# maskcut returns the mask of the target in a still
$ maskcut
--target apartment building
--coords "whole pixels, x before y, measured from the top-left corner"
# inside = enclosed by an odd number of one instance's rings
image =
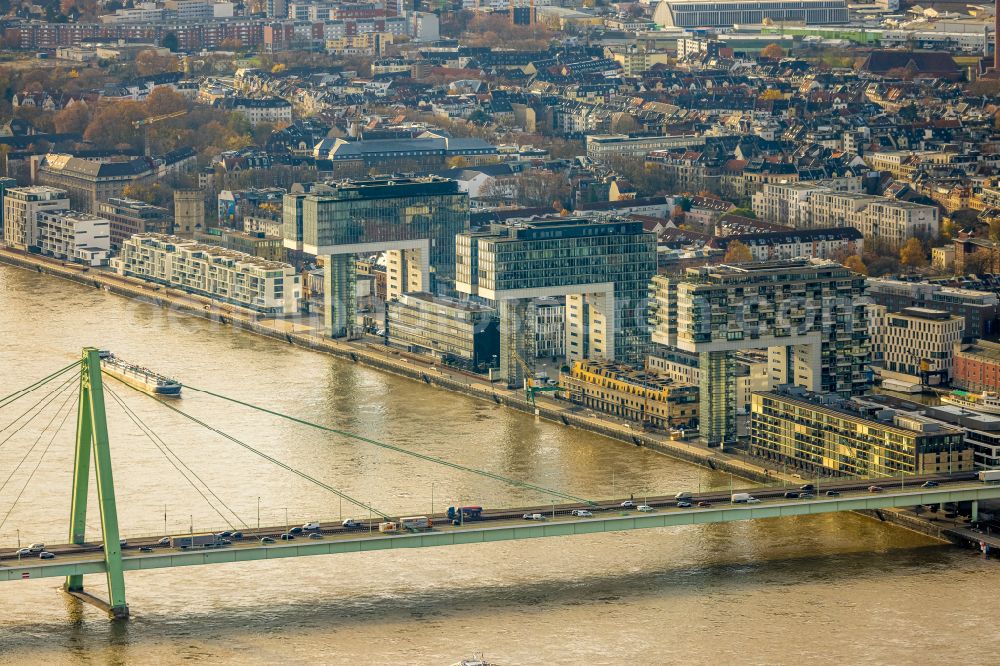
[[[954,346],[962,340],[964,328],[964,318],[944,311],[918,307],[910,307],[894,313],[886,312],[884,306],[871,304],[869,314],[872,352],[876,360],[882,360],[882,378],[917,384],[945,384],[951,379],[954,369]]]
[[[861,232],[851,227],[820,229],[804,229],[789,231],[742,234],[712,238],[705,246],[724,251],[734,242],[740,242],[750,250],[754,261],[768,261],[804,257],[820,259],[829,259],[849,255],[860,255],[864,248],[864,238]]]
[[[38,248],[41,254],[90,266],[101,266],[107,264],[110,253],[110,222],[106,219],[92,214],[75,211],[60,210],[37,212]]]
[[[292,106],[288,101],[277,97],[259,98],[232,97],[217,100],[215,106],[238,113],[254,126],[263,123],[291,123],[292,117]]]
[[[222,302],[270,314],[292,314],[298,312],[302,292],[299,276],[290,264],[265,260],[246,254],[198,243],[194,240],[158,234],[138,234],[124,241],[118,256],[110,263],[119,274],[175,288]]]
[[[974,463],[973,447],[964,440],[962,429],[914,414],[899,412],[861,401],[844,400],[830,395],[812,393],[798,387],[784,387],[770,392],[754,393],[752,397],[750,451],[754,455],[813,474],[886,477],[972,470]]]
[[[496,309],[475,303],[437,296],[424,292],[402,294],[398,300],[386,303],[387,321],[386,334],[390,344],[403,347],[411,351],[429,354],[441,359],[460,362],[471,368],[488,367],[499,356],[499,331]]]
[[[790,383],[847,397],[863,393],[871,385],[867,370],[869,353],[864,279],[833,261],[798,259],[779,261],[689,268],[682,276],[655,275],[650,284],[650,319],[653,342],[699,354],[701,390],[701,439],[708,447],[729,443],[735,439],[735,352],[753,349],[768,349],[773,383]]]
[[[3,197],[4,243],[10,247],[22,250],[38,246],[38,235],[37,214],[46,211],[62,211],[70,209],[70,203],[66,190],[45,186],[32,186],[19,188],[8,188]]]
[[[566,389],[569,400],[600,412],[649,425],[654,428],[693,427],[697,424],[698,410],[698,389],[696,385],[677,382],[670,378],[651,371],[641,371],[629,366],[607,361],[593,360],[574,361],[569,372],[560,374],[560,385]]]
[[[910,237],[930,238],[938,236],[940,220],[937,207],[866,194],[855,191],[840,191],[827,185],[800,183],[766,184],[753,197],[754,211],[760,218],[800,228],[825,228],[850,226],[860,231],[868,242],[889,249],[900,248]]]

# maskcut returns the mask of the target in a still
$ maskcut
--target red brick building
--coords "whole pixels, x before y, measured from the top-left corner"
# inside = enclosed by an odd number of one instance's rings
[[[952,384],[957,387],[976,392],[987,391],[1000,392],[1000,344],[986,341],[978,341],[972,344],[960,344],[956,346],[954,357],[954,370],[952,380]]]

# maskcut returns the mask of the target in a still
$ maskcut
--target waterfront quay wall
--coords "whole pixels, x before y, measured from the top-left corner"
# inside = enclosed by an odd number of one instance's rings
[[[447,374],[408,363],[390,350],[379,351],[315,335],[285,331],[254,320],[253,313],[223,313],[205,309],[213,300],[188,294],[174,296],[165,288],[152,292],[147,284],[131,284],[127,278],[101,271],[86,270],[82,267],[30,254],[0,248],[0,262],[28,270],[57,277],[163,307],[170,307],[187,314],[213,320],[239,329],[312,350],[324,353],[443,389],[489,401],[552,421],[641,447],[693,464],[761,483],[773,482],[780,479],[780,474],[767,474],[764,469],[733,459],[727,459],[714,452],[639,431],[633,432],[624,426],[573,413],[571,404],[546,400],[533,405],[517,393],[502,390],[476,377],[459,373]]]

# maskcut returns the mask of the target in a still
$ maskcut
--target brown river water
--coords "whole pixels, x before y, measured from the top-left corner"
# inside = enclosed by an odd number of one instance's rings
[[[404,551],[390,551],[177,569],[125,574],[131,622],[112,625],[101,612],[61,595],[56,578],[0,584],[0,663],[30,664],[450,664],[479,652],[498,664],[558,664],[997,663],[1000,637],[991,627],[999,607],[1000,563],[855,515],[816,516]],[[455,462],[588,498],[666,493],[699,488],[728,488],[729,477],[624,444],[205,321],[0,264],[0,395],[5,395],[76,359],[83,345],[108,347],[124,358],[201,387]],[[185,410],[298,469],[390,514],[430,512],[458,502],[493,507],[545,503],[544,495],[286,422],[188,391],[178,404]],[[364,512],[120,386],[116,392],[245,523],[282,524],[357,515]],[[224,520],[110,400],[108,412],[120,522],[124,536],[225,527]],[[31,451],[47,419],[37,420],[0,447],[0,484],[24,457],[25,463],[0,492],[0,543],[66,541],[73,451],[72,417],[43,457],[39,454],[52,431]],[[0,428],[31,403],[27,398],[0,412]],[[86,584],[95,594],[106,594],[101,576],[90,576]],[[98,538],[99,523],[93,498],[88,532]]]

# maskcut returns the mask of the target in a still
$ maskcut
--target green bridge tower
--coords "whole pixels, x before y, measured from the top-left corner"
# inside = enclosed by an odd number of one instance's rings
[[[126,601],[119,531],[115,497],[99,350],[95,348],[84,348],[81,367],[70,529],[70,544],[84,544],[86,524],[91,451],[94,455],[97,479],[97,489],[110,603],[105,605],[84,592],[83,575],[67,575],[65,588],[68,593],[106,609],[112,619],[128,619],[129,611]]]

